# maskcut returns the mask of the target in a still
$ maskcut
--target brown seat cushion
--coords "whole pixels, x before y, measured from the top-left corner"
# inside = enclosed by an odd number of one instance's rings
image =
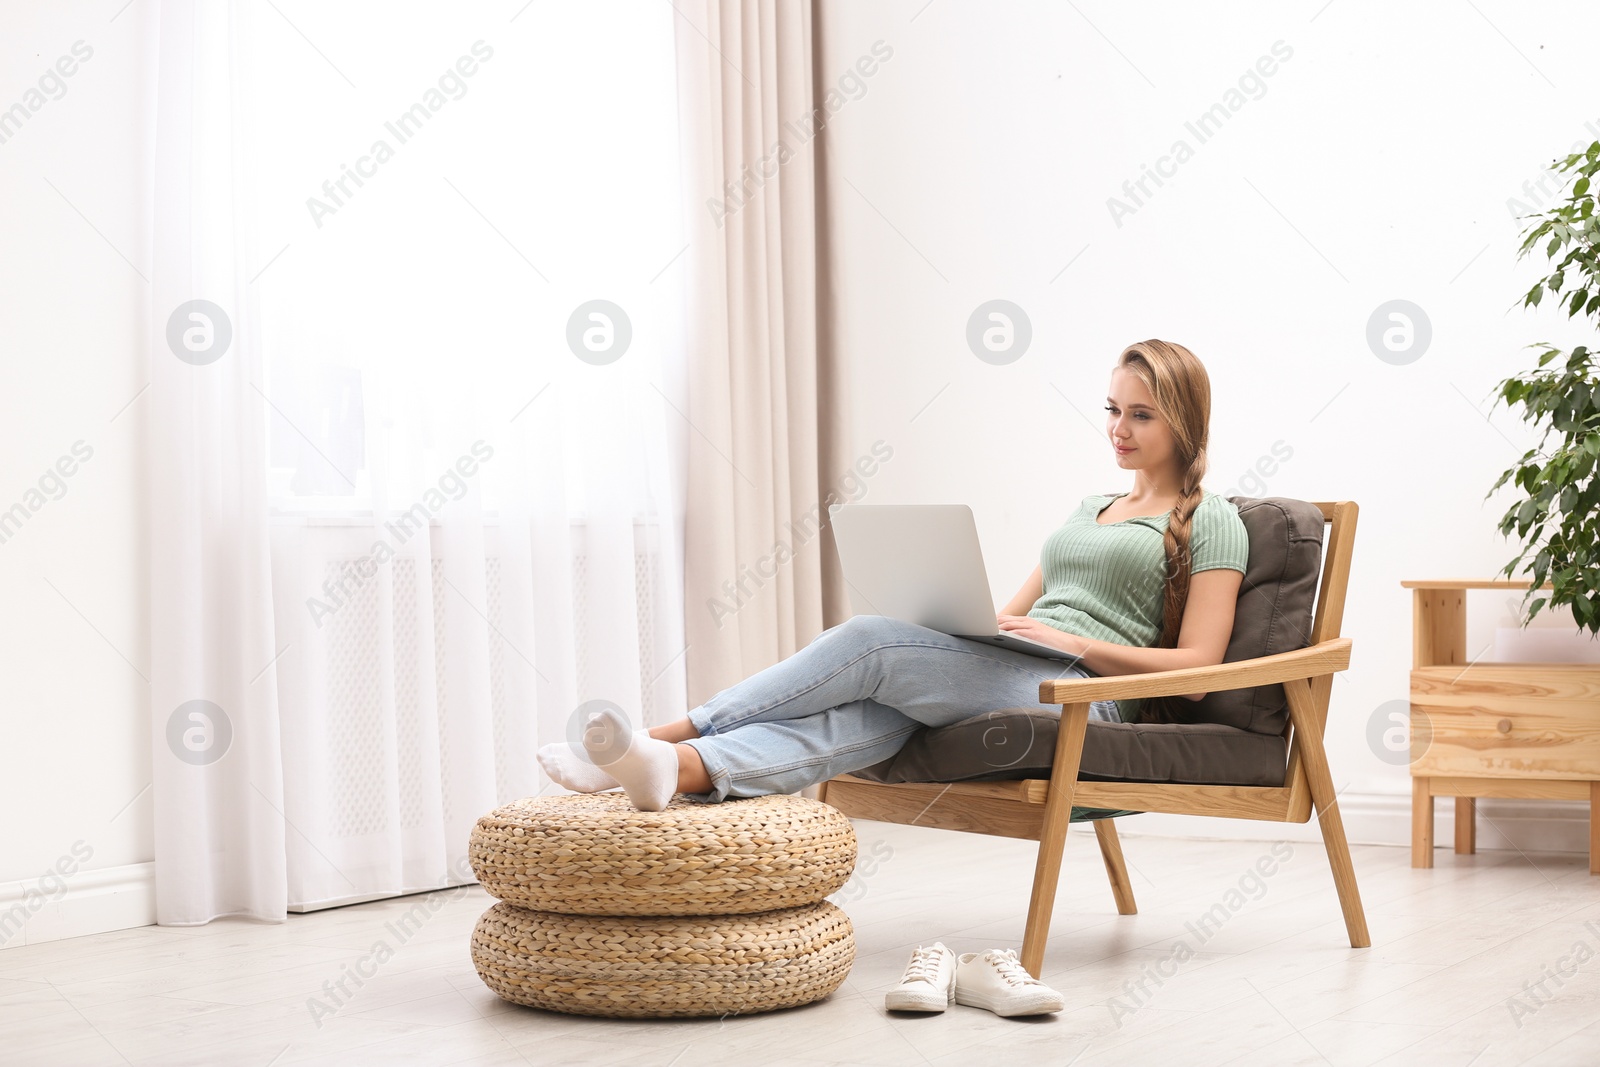
[[[1254,733],[1219,724],[1134,724],[1091,721],[1087,727],[1079,778],[1089,780],[1276,786],[1283,785],[1287,755],[1284,737]],[[916,730],[894,757],[853,773],[856,777],[884,783],[1022,779],[1049,777],[1059,725],[1058,709],[1050,707],[1002,709],[945,727]]]
[[[1210,693],[1195,704],[1196,724],[1089,722],[1080,772],[1083,779],[1282,786],[1285,771],[1287,706],[1281,684]],[[1233,662],[1302,648],[1308,643],[1320,566],[1324,517],[1313,504],[1292,499],[1232,497],[1249,536],[1249,560],[1237,603],[1234,630],[1223,662]],[[948,726],[918,730],[893,758],[853,773],[878,782],[951,781],[1048,777],[1056,739],[1058,708],[1042,706],[1000,710]]]

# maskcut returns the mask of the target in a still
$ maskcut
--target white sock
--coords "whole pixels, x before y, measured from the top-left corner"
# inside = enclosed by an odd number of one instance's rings
[[[632,733],[627,721],[614,710],[608,708],[595,713],[586,723],[582,744],[594,764],[615,778],[638,810],[659,812],[669,804],[676,789],[679,764],[673,743],[652,738],[646,733]]]
[[[580,745],[564,742],[543,745],[538,752],[538,762],[548,776],[559,785],[573,792],[588,793],[617,788],[619,783],[608,773],[594,764]]]

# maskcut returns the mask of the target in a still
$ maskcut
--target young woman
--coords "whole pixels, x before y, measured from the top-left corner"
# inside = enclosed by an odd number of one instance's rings
[[[713,696],[682,720],[636,733],[613,711],[591,717],[581,747],[560,742],[541,749],[540,764],[555,782],[580,793],[622,786],[637,808],[660,811],[678,791],[704,801],[792,792],[889,758],[921,726],[941,726],[1003,708],[1037,704],[1038,684],[1047,679],[1153,672],[1221,663],[1230,638],[1236,599],[1248,559],[1247,535],[1235,505],[1200,486],[1207,467],[1210,382],[1200,361],[1183,346],[1153,339],[1126,348],[1113,368],[1105,427],[1119,467],[1134,474],[1131,491],[1089,498],[1043,545],[1041,563],[997,617],[1000,628],[1081,655],[1075,667],[873,614],[859,615],[823,632],[797,654]],[[1139,708],[1138,719],[1184,720],[1182,699]],[[1115,702],[1095,702],[1090,717],[1121,722]]]

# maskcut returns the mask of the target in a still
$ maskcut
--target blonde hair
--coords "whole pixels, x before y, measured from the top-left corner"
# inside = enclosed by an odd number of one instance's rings
[[[1158,413],[1170,429],[1181,474],[1180,496],[1170,513],[1164,540],[1166,567],[1161,631],[1155,647],[1176,648],[1190,585],[1192,517],[1203,498],[1202,482],[1208,467],[1207,449],[1210,408],[1210,381],[1203,365],[1186,347],[1152,338],[1129,346],[1120,355],[1114,369],[1126,369],[1142,382],[1153,398]],[[1190,721],[1194,702],[1170,698],[1147,698],[1143,703],[1142,721]]]

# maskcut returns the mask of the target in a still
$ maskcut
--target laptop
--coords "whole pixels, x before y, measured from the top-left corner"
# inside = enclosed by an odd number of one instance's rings
[[[855,613],[880,615],[918,624],[949,635],[975,640],[1075,665],[1081,656],[999,629],[971,508],[965,505],[910,504],[906,505],[835,504],[828,509],[843,570]]]

